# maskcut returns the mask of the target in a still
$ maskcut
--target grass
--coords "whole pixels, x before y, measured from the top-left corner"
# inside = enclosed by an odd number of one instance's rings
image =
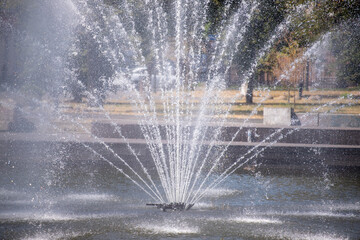
[[[226,90],[221,92],[220,96],[222,100],[217,103],[212,103],[211,106],[221,111],[227,110],[230,103],[236,98],[232,106],[228,117],[233,118],[248,118],[252,114],[250,118],[261,119],[264,107],[292,107],[296,113],[304,113],[308,112],[321,113],[344,114],[360,114],[360,91],[336,90],[326,90],[304,91],[302,99],[299,99],[297,91],[277,90],[268,91],[264,90],[254,90],[253,104],[246,104],[244,97],[238,97],[239,91],[233,90]],[[115,95],[108,98],[104,106],[105,110],[112,115],[138,115],[139,113],[135,111],[130,102],[126,100],[126,96],[121,95],[121,98]],[[98,108],[89,108],[86,104],[66,103],[64,107],[64,112],[75,113],[84,113],[103,114],[102,110]],[[204,95],[204,91],[199,90],[197,91],[187,92],[184,98],[190,98],[193,105],[192,110],[199,113],[201,100]],[[163,106],[159,92],[154,97],[158,116],[163,114]],[[168,93],[169,96],[174,93]],[[220,113],[224,117],[225,115]]]

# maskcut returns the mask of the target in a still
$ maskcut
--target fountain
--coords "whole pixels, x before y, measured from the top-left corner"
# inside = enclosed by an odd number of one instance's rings
[[[250,84],[259,62],[293,23],[295,17],[307,9],[308,5],[301,5],[278,21],[244,68],[239,80],[242,87],[234,95],[226,96],[226,81],[251,28],[251,22],[259,14],[262,2],[253,1],[226,1],[216,29],[208,29],[210,1],[151,1],[64,0],[60,3],[44,0],[44,8],[36,11],[54,12],[40,21],[43,25],[37,28],[37,20],[29,21],[31,32],[13,30],[16,39],[26,35],[22,43],[30,48],[28,64],[35,70],[22,73],[30,83],[29,91],[10,91],[13,98],[32,103],[32,107],[18,106],[19,115],[29,117],[36,126],[28,133],[4,133],[0,136],[2,151],[0,160],[7,172],[1,177],[0,200],[0,235],[8,239],[118,239],[162,237],[217,238],[331,239],[356,238],[360,233],[356,226],[360,220],[360,201],[358,177],[331,178],[324,157],[332,156],[336,165],[340,161],[339,156],[350,162],[348,155],[359,156],[357,130],[345,130],[348,148],[323,146],[327,144],[337,145],[336,139],[307,141],[317,129],[303,129],[309,117],[321,110],[325,113],[358,103],[349,96],[343,96],[313,107],[298,118],[303,126],[279,126],[268,128],[254,122],[252,118],[269,97],[271,89],[265,89],[256,104],[251,105],[250,114],[242,121],[230,121],[233,109],[246,97],[245,86]],[[308,167],[311,176],[262,174],[258,169],[270,162],[268,150],[272,150],[271,155],[291,166]],[[326,34],[308,48],[274,84],[276,86],[289,77],[296,64],[310,58],[326,44],[330,34]],[[36,97],[31,91],[39,78],[46,80],[48,75],[54,78],[44,82],[50,85],[52,100]],[[60,96],[59,88],[64,85],[69,86],[77,101],[86,98],[88,102],[75,104]],[[111,109],[111,105],[123,107],[132,116],[121,120]],[[320,135],[329,136],[336,130],[322,129]],[[2,101],[0,105],[11,108],[14,102]],[[290,160],[280,156],[281,151],[294,157]],[[110,92],[114,101],[105,100],[104,95]],[[88,72],[92,83],[81,80]],[[46,26],[47,17],[52,18],[52,27]],[[94,55],[97,62],[85,62]],[[180,210],[181,214],[163,214]],[[43,52],[41,59],[36,57],[37,52]],[[155,207],[163,211],[156,211],[145,206]],[[300,140],[292,139],[299,132]],[[54,35],[52,28],[59,29]],[[288,146],[292,143],[305,145]],[[248,169],[243,175],[242,169]]]

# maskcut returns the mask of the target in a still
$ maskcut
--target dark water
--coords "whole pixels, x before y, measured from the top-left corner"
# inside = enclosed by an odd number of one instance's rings
[[[53,160],[34,162],[21,161],[15,162],[1,162],[0,191],[0,239],[312,239],[360,239],[360,182],[358,177],[323,174],[308,176],[273,175],[265,176],[259,174],[249,175],[233,175],[221,186],[211,192],[190,210],[185,212],[162,212],[155,208],[144,206],[152,200],[128,180],[109,167],[90,162],[84,162],[77,164],[70,164],[54,159]]]

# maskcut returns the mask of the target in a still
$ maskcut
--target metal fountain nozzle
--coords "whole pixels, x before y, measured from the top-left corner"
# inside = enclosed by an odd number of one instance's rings
[[[195,204],[178,203],[164,203],[160,204],[148,203],[147,206],[155,206],[159,209],[160,209],[165,212],[168,210],[175,211],[179,211],[188,210]]]

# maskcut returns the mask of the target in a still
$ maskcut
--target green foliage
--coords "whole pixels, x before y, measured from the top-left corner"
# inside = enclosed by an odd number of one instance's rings
[[[360,2],[353,0],[338,1],[336,0],[321,0],[317,1],[303,0],[288,0],[284,1],[276,1],[275,4],[282,2],[283,9],[286,14],[292,14],[292,22],[287,33],[277,43],[264,59],[261,60],[257,71],[267,71],[272,72],[273,68],[277,66],[274,62],[274,56],[279,54],[291,58],[298,51],[309,46],[313,43],[318,40],[321,35],[338,27],[343,28],[342,22],[350,22],[360,17]],[[359,54],[357,49],[360,49],[359,40],[359,36],[354,29],[359,29],[359,26],[352,25],[352,29],[346,29],[340,30],[334,42],[333,50],[335,58],[337,58],[339,86],[344,87],[358,84],[359,72]],[[293,11],[301,5],[304,7],[302,11]]]
[[[209,3],[208,17],[208,21],[206,25],[206,30],[207,34],[213,34],[215,33],[218,26],[222,19],[223,11],[225,5],[225,1],[213,0],[211,0]]]
[[[18,8],[22,5],[24,4],[24,0],[4,0],[0,2],[0,9],[3,9],[5,11],[10,10],[14,10]]]
[[[341,26],[336,34],[333,34],[331,50],[337,60],[338,70],[337,74],[338,82],[338,86],[341,87],[360,86],[360,19],[359,19],[349,21]]]
[[[72,57],[71,62],[72,66],[75,70],[78,79],[83,85],[86,88],[84,89],[76,82],[69,83],[72,85],[72,93],[75,101],[80,101],[84,93],[84,90],[90,91],[100,101],[104,100],[106,90],[109,84],[108,79],[112,76],[113,72],[110,64],[100,51],[98,46],[91,34],[87,32],[84,28],[78,28],[77,35],[78,39],[76,49],[77,47],[77,54]]]
[[[265,43],[270,37],[277,25],[281,23],[285,16],[285,10],[284,5],[281,1],[267,0],[263,0],[259,6],[256,14],[248,27],[247,32],[243,41],[240,48],[241,49],[237,55],[236,62],[240,68],[240,72],[246,71],[250,66],[252,62],[256,57],[256,55]],[[271,63],[264,64],[270,66]]]
[[[304,47],[308,46],[312,43],[317,40],[319,36],[326,32],[330,30],[335,26],[342,22],[352,18],[356,18],[359,14],[360,9],[359,4],[352,0],[348,1],[323,0],[321,1],[300,1],[306,5],[306,10],[296,16],[295,17],[291,26],[289,33],[288,33],[291,37],[299,42],[300,47]],[[288,7],[293,7],[297,5],[295,2],[291,4],[287,4]]]
[[[277,51],[275,49],[271,49],[269,53],[262,59],[260,59],[260,61],[258,65],[258,72],[262,72],[260,71],[267,72],[272,72],[272,70],[276,65],[277,61],[276,60]]]

